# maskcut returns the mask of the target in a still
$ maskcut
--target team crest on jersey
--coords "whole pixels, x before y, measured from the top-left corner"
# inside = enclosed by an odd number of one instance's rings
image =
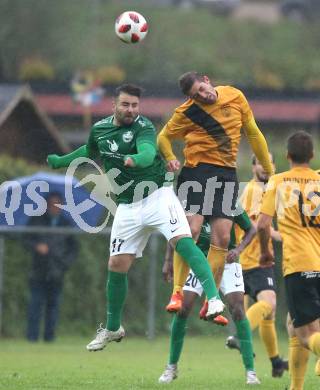
[[[113,152],[117,152],[119,147],[117,143],[113,140],[112,141],[108,140],[107,139],[108,146],[109,144],[109,149]]]
[[[132,141],[133,137],[133,132],[130,130],[128,130],[128,131],[124,133],[122,137],[123,141],[127,143]]]
[[[225,105],[221,107],[221,111],[223,116],[228,117],[230,117],[231,113],[231,107],[229,105]]]

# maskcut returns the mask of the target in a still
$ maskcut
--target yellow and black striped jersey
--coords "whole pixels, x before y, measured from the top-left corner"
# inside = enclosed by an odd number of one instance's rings
[[[175,110],[174,114],[162,131],[171,139],[184,139],[185,143],[184,153],[185,157],[185,165],[192,167],[197,166],[200,162],[229,167],[235,167],[238,149],[241,136],[241,129],[244,123],[249,122],[253,117],[252,112],[247,100],[241,91],[231,86],[219,86],[215,88],[218,94],[218,98],[215,104],[205,104],[189,99]]]

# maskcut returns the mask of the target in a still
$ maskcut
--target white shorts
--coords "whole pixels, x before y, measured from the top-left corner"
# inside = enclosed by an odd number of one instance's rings
[[[183,209],[171,186],[160,188],[144,199],[130,204],[120,204],[117,209],[113,222],[110,241],[110,256],[122,254],[133,254],[140,258],[144,249],[151,234],[156,231],[162,233],[168,241],[174,237],[181,235],[187,235],[191,236],[190,228]]]
[[[223,275],[221,282],[220,290],[224,296],[225,295],[235,292],[244,292],[244,283],[242,273],[242,266],[238,263],[235,262],[230,264],[225,264]],[[189,274],[183,289],[185,291],[189,291],[194,292],[198,295],[201,296],[203,292],[203,288],[198,280],[191,270]]]

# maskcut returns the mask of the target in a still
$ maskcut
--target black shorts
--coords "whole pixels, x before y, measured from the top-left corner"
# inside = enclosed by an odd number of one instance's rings
[[[238,192],[239,186],[235,168],[222,167],[211,164],[201,163],[193,168],[187,167],[183,167],[178,177],[177,184],[177,194],[186,212],[202,215],[206,217],[211,217],[233,219],[233,213],[236,208],[236,203],[238,196]]]
[[[262,268],[258,267],[248,270],[243,270],[243,275],[245,290],[245,294],[248,294],[252,299],[256,301],[257,299],[256,297],[259,292],[266,290],[271,290],[276,291],[276,286],[274,274],[274,267]]]
[[[287,303],[293,326],[296,328],[306,325],[319,318],[320,318],[320,272],[297,272],[284,277]]]

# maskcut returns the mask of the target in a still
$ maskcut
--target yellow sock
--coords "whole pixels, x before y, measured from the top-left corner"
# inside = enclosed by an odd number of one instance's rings
[[[320,376],[320,359],[318,359],[315,366],[315,374],[318,376]]]
[[[310,350],[319,357],[320,357],[320,332],[315,332],[317,333],[313,333],[308,340],[308,345]]]
[[[173,293],[177,293],[178,292],[182,293],[183,287],[187,278],[190,269],[189,265],[185,262],[181,256],[175,251],[174,253],[173,262],[174,273],[173,278],[173,285],[174,283]]]
[[[271,358],[275,357],[279,355],[278,349],[278,345],[276,329],[274,320],[267,320],[263,319],[260,323],[259,329],[260,335],[261,338],[264,343],[265,346],[268,354],[268,357]]]
[[[227,249],[217,247],[213,245],[210,245],[209,251],[207,256],[215,281],[218,290],[220,286],[223,273],[225,264],[225,258],[227,254]]]
[[[250,324],[251,330],[253,330],[261,324],[261,321],[272,313],[272,307],[268,302],[264,301],[259,301],[254,304],[250,306],[246,313],[248,319]]]
[[[289,369],[291,380],[290,390],[303,390],[304,380],[308,362],[309,356],[309,351],[301,345],[297,337],[289,338]]]

